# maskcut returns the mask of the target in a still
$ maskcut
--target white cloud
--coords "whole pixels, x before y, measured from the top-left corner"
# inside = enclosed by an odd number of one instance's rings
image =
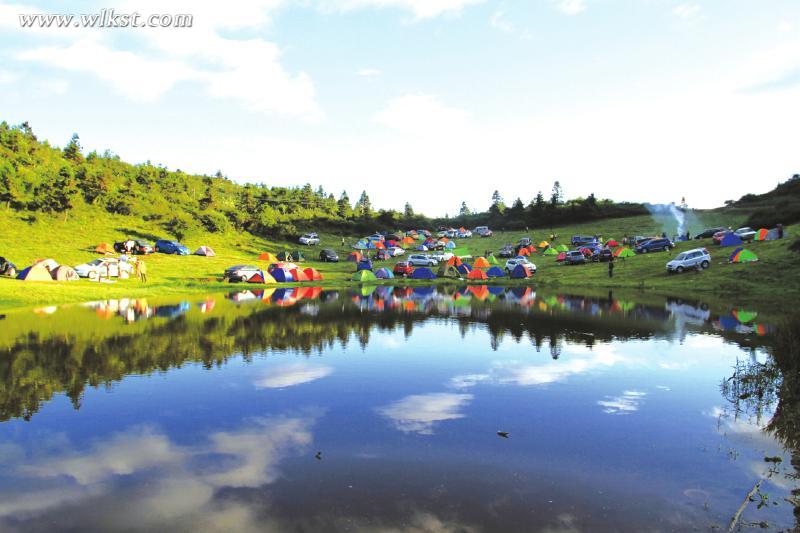
[[[512,33],[516,30],[512,23],[505,19],[506,12],[502,9],[495,12],[490,18],[490,25],[494,28],[507,33]]]
[[[556,7],[565,14],[572,16],[572,15],[576,15],[582,12],[586,9],[585,0],[556,0]]]
[[[383,125],[400,132],[413,135],[435,136],[445,139],[451,139],[455,136],[463,134],[470,126],[470,117],[466,111],[442,104],[437,96],[426,94],[409,94],[391,100],[384,109],[373,116],[374,122]]]
[[[780,22],[779,22],[776,28],[778,32],[784,33],[788,33],[794,30],[794,26],[795,25],[788,21],[782,21]]]
[[[405,433],[416,433],[426,435],[432,434],[434,426],[438,422],[463,418],[465,415],[459,412],[461,408],[467,405],[474,397],[470,394],[434,393],[411,395],[385,407],[378,409],[379,413],[392,421],[397,429]]]
[[[282,367],[271,369],[263,376],[255,382],[256,387],[261,388],[283,388],[311,382],[325,377],[331,374],[333,371],[332,367],[301,364],[295,364]]]
[[[377,69],[369,68],[364,68],[357,71],[357,75],[363,77],[372,78],[377,77],[381,75],[381,71]]]
[[[391,7],[411,11],[417,19],[433,18],[446,13],[459,13],[464,7],[482,3],[486,0],[329,0],[322,4],[342,10],[349,10],[370,7],[382,8],[387,7]]]
[[[617,414],[622,415],[629,414],[638,410],[640,405],[647,393],[633,390],[623,392],[621,396],[608,397],[604,400],[597,401],[597,404],[604,408],[603,411],[609,414]]]
[[[686,20],[691,19],[695,17],[700,13],[701,9],[699,5],[691,3],[684,3],[677,6],[673,9],[673,14],[682,19]]]

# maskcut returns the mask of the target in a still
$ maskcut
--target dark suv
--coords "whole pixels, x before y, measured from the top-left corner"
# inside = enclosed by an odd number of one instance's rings
[[[577,235],[572,237],[571,242],[572,246],[578,246],[586,244],[595,243],[597,242],[597,238],[593,236],[581,236]]]
[[[635,253],[645,253],[659,251],[668,251],[674,247],[674,244],[669,239],[661,238],[653,238],[635,247]]]
[[[518,246],[523,247],[527,247],[531,245],[532,244],[532,240],[528,237],[522,237],[518,242]]]
[[[699,239],[710,238],[714,236],[718,232],[726,231],[726,228],[720,227],[715,228],[706,229],[702,232],[696,235],[695,235],[694,239]]]
[[[502,258],[510,258],[515,256],[515,251],[514,246],[510,244],[506,244],[498,251],[498,256]]]
[[[332,249],[322,249],[319,255],[319,260],[323,262],[339,262],[339,258],[336,252]]]
[[[613,255],[610,249],[605,248],[595,252],[591,257],[592,262],[608,262],[613,260]]]

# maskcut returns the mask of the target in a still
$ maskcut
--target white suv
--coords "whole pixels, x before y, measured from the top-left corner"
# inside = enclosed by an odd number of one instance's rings
[[[409,256],[407,261],[410,265],[415,266],[434,266],[438,265],[438,261],[432,257],[427,255],[421,254],[414,254]]]
[[[536,265],[528,260],[527,258],[512,258],[507,261],[505,267],[506,272],[509,274],[520,264],[524,265],[531,273],[531,274],[535,274],[537,270]]]
[[[683,252],[667,263],[666,266],[668,272],[672,272],[681,273],[688,269],[707,269],[711,264],[711,256],[705,248],[698,248]]]
[[[299,238],[299,243],[306,245],[320,245],[320,239],[316,233],[307,233]]]

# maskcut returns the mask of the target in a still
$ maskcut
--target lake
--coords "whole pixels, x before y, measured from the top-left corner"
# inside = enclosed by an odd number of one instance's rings
[[[795,528],[798,481],[798,383],[796,353],[771,317],[756,310],[653,297],[536,293],[532,287],[376,287],[337,291],[320,288],[244,290],[183,301],[116,300],[9,312],[0,319],[0,531],[293,531],[456,532],[502,531],[583,532],[724,530],[759,481],[736,527],[780,531]]]

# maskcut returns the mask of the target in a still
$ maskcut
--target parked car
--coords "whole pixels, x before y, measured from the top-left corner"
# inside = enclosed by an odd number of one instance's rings
[[[743,241],[751,241],[755,238],[756,232],[752,228],[748,227],[742,227],[733,232]]]
[[[438,261],[434,258],[428,255],[422,254],[413,254],[408,257],[408,264],[412,266],[434,266],[438,265]]]
[[[332,249],[327,248],[321,250],[319,256],[319,260],[323,262],[339,262],[339,258],[337,252]]]
[[[471,238],[473,234],[471,230],[465,229],[464,231],[458,230],[457,233],[457,238]]]
[[[726,229],[722,227],[718,227],[716,228],[706,229],[699,234],[695,235],[694,239],[700,239],[711,238],[717,233],[726,231]]]
[[[655,238],[646,241],[635,247],[635,253],[646,253],[658,251],[668,251],[676,246],[669,239],[659,238]]]
[[[608,262],[612,260],[613,254],[611,250],[606,248],[601,249],[601,250],[594,252],[590,258],[594,262]]]
[[[518,246],[522,247],[526,247],[531,245],[532,244],[532,240],[528,237],[524,237],[518,240]]]
[[[180,255],[190,255],[191,253],[187,247],[176,241],[162,239],[155,242],[155,251],[160,253]]]
[[[145,255],[154,253],[154,246],[146,241],[140,240],[133,240],[133,246],[131,253],[139,255]],[[121,254],[128,253],[127,246],[128,241],[120,241],[114,243],[113,247],[116,252]]]
[[[572,237],[571,242],[572,246],[577,246],[597,242],[597,238],[593,236],[583,236],[577,235]]]
[[[498,257],[504,258],[508,258],[515,257],[515,247],[511,244],[505,244],[498,252]]]
[[[397,257],[405,254],[405,250],[403,248],[399,247],[388,247],[387,251],[391,257]]]
[[[512,258],[507,261],[505,265],[505,271],[509,274],[519,265],[525,266],[532,274],[536,273],[537,269],[536,265],[528,260],[527,258]]]
[[[642,244],[652,239],[652,237],[636,236],[632,238],[632,244],[634,247]]]
[[[586,264],[586,258],[582,252],[578,251],[569,251],[565,253],[565,257],[563,261],[563,265],[569,265]]]
[[[226,269],[223,277],[225,281],[232,282],[238,282],[247,281],[254,275],[261,272],[263,270],[259,267],[248,265],[236,265]]]
[[[492,230],[488,229],[479,234],[479,236],[482,238],[488,238],[493,236],[493,234]]]
[[[89,262],[75,266],[74,269],[80,277],[95,280],[101,277],[109,278],[114,277],[118,277],[124,279],[129,278],[133,271],[133,267],[130,263],[114,258],[98,258]]]
[[[401,261],[396,263],[393,269],[393,274],[396,276],[406,277],[411,275],[413,272],[413,268],[409,262],[405,261]]]
[[[673,259],[666,263],[667,272],[673,272],[680,273],[689,269],[707,269],[711,264],[711,254],[704,248],[698,248],[686,251],[679,254]]]
[[[315,233],[306,233],[299,238],[299,243],[310,246],[313,245],[320,245],[320,240],[319,236]]]
[[[487,237],[492,235],[492,231],[487,227],[489,226],[477,226],[473,231],[473,232],[481,237]]]

